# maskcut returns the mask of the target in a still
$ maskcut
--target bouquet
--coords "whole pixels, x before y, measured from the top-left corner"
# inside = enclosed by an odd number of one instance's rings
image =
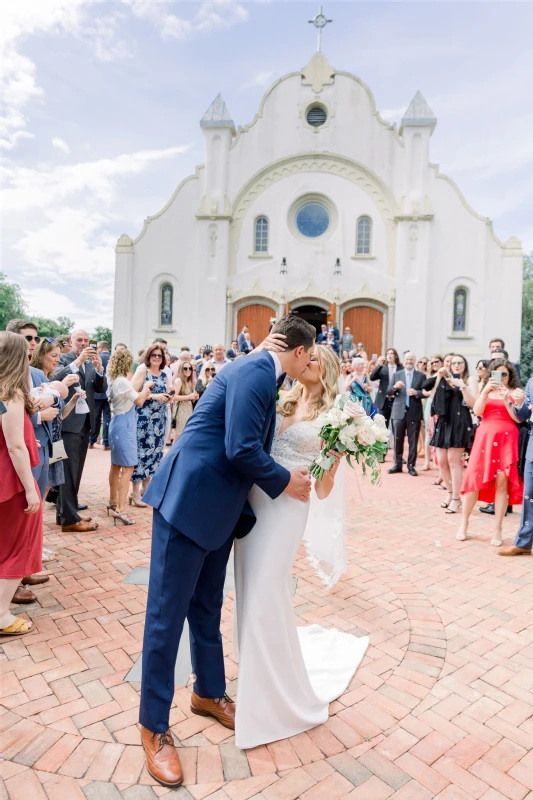
[[[384,459],[388,448],[389,434],[384,416],[377,414],[372,419],[366,412],[360,402],[354,401],[348,393],[337,395],[333,407],[317,419],[322,424],[319,436],[324,442],[324,446],[319,457],[309,467],[310,474],[320,481],[325,472],[330,470],[335,460],[332,456],[326,454],[333,449],[346,455],[348,465],[353,468],[352,457],[360,464],[364,478],[369,470],[371,483],[376,485],[380,479],[380,464]]]

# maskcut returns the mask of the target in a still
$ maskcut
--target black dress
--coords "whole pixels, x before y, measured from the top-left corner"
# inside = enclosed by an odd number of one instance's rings
[[[438,415],[434,434],[430,442],[430,446],[443,449],[455,448],[466,449],[471,448],[474,432],[474,427],[470,411],[463,398],[461,390],[456,387],[450,387],[446,380],[441,380],[434,395],[432,406],[432,412]]]

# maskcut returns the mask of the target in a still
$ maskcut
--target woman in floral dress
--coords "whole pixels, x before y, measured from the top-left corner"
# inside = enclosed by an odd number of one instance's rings
[[[154,344],[145,350],[143,363],[139,365],[132,380],[132,386],[138,393],[147,381],[153,382],[153,387],[148,399],[143,406],[137,408],[137,438],[138,462],[132,476],[132,493],[129,498],[129,502],[137,507],[147,507],[141,499],[141,486],[143,495],[162,458],[164,449],[167,420],[167,405],[171,398],[169,391],[168,379],[162,369],[165,365],[165,355],[159,344]]]

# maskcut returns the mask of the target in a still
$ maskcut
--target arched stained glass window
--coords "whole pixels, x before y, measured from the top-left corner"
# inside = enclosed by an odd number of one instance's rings
[[[254,251],[256,253],[268,253],[268,242],[269,224],[268,220],[265,216],[261,216],[255,219],[255,228]]]
[[[356,255],[370,255],[371,251],[372,221],[369,216],[362,216],[357,220],[356,239]]]
[[[173,288],[171,284],[166,283],[161,286],[160,293],[160,322],[161,326],[170,326],[173,322]]]
[[[454,293],[453,322],[453,332],[465,332],[466,330],[467,294],[466,289],[462,288],[457,288]]]

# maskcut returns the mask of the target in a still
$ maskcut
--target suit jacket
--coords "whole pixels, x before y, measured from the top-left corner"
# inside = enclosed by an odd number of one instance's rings
[[[100,356],[102,362],[104,375],[108,374],[107,373],[107,368],[110,356],[109,351],[103,351]],[[94,396],[95,400],[107,400],[107,395],[105,391],[103,392],[95,392]]]
[[[272,498],[279,497],[290,481],[290,472],[269,457],[275,428],[276,382],[274,361],[268,352],[262,351],[228,365],[216,375],[209,388],[202,396],[178,439],[155,473],[143,499],[159,511],[168,523],[205,549],[216,550],[234,533],[239,539],[249,533],[255,523],[255,516],[247,500],[249,489],[255,483]]]
[[[340,337],[340,341],[341,351],[345,350],[349,352],[353,349],[354,338],[352,334],[344,334]]]
[[[91,361],[87,360],[79,371],[79,383],[87,394],[86,401],[89,407],[89,414],[77,414],[75,409],[63,420],[62,430],[67,433],[81,433],[89,415],[91,427],[93,425],[95,414],[95,392],[105,393],[107,388],[107,381],[104,374],[100,376],[96,371]],[[73,371],[70,365],[77,357],[73,351],[60,355],[60,363],[52,376],[52,380],[61,380]],[[75,393],[75,385],[70,387],[67,402],[72,398]]]
[[[530,418],[531,414],[528,407],[533,404],[533,378],[530,378],[525,388],[526,396],[525,402],[521,408],[515,409],[515,413],[518,419],[522,422]],[[526,455],[526,460],[529,462],[533,462],[533,425],[530,429]]]
[[[379,410],[382,410],[386,402],[389,386],[389,370],[388,363],[384,365],[375,367],[370,376],[370,381],[375,381],[379,380],[379,386],[374,403]],[[397,365],[396,368],[395,377],[398,370],[402,369],[401,365]]]
[[[396,420],[403,420],[406,414],[406,401],[407,397],[406,388],[406,379],[405,368],[396,371],[389,386],[388,394],[394,396],[394,399],[391,414],[391,419]],[[411,388],[417,390],[417,395],[409,397],[409,418],[414,421],[418,421],[423,419],[423,415],[422,398],[423,400],[422,386],[427,376],[422,372],[414,369],[411,384]],[[394,384],[398,381],[403,381],[404,385],[401,389],[393,389]]]

